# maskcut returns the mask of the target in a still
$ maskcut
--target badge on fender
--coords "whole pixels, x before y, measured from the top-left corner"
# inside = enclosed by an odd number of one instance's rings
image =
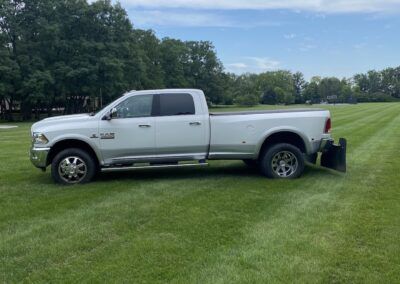
[[[115,139],[115,133],[100,133],[100,139]]]

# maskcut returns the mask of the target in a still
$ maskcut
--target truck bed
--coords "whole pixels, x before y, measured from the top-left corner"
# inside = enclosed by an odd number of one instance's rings
[[[330,116],[329,111],[315,108],[300,108],[296,109],[264,110],[229,112],[218,112],[210,113],[210,143],[209,158],[214,159],[230,158],[235,159],[251,159],[256,157],[261,146],[260,143],[268,136],[278,131],[287,131],[299,134],[306,144],[306,148],[307,154],[312,154],[316,152],[319,141],[321,141],[324,128],[327,119]]]

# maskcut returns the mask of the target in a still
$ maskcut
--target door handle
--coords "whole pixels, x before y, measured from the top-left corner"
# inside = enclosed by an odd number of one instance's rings
[[[148,128],[152,126],[148,124],[139,124],[141,125],[137,125],[141,128]]]
[[[195,126],[201,125],[201,122],[191,122],[188,124]]]

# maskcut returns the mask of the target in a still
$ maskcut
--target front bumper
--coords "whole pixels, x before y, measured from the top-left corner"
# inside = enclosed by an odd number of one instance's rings
[[[45,169],[47,165],[47,157],[50,150],[50,148],[49,147],[41,148],[32,147],[30,150],[30,159],[33,165],[38,168]]]
[[[320,149],[322,153],[321,158],[321,166],[332,169],[342,172],[346,172],[346,154],[347,142],[345,138],[340,138],[338,145],[335,145],[333,139],[327,139],[321,141],[321,147]]]

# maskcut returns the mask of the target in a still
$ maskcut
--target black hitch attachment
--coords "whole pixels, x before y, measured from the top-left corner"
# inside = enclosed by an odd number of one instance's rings
[[[346,139],[342,138],[339,139],[339,144],[337,145],[333,144],[333,141],[328,142],[328,143],[322,153],[321,160],[321,166],[342,172],[346,172],[346,151],[347,143]]]

